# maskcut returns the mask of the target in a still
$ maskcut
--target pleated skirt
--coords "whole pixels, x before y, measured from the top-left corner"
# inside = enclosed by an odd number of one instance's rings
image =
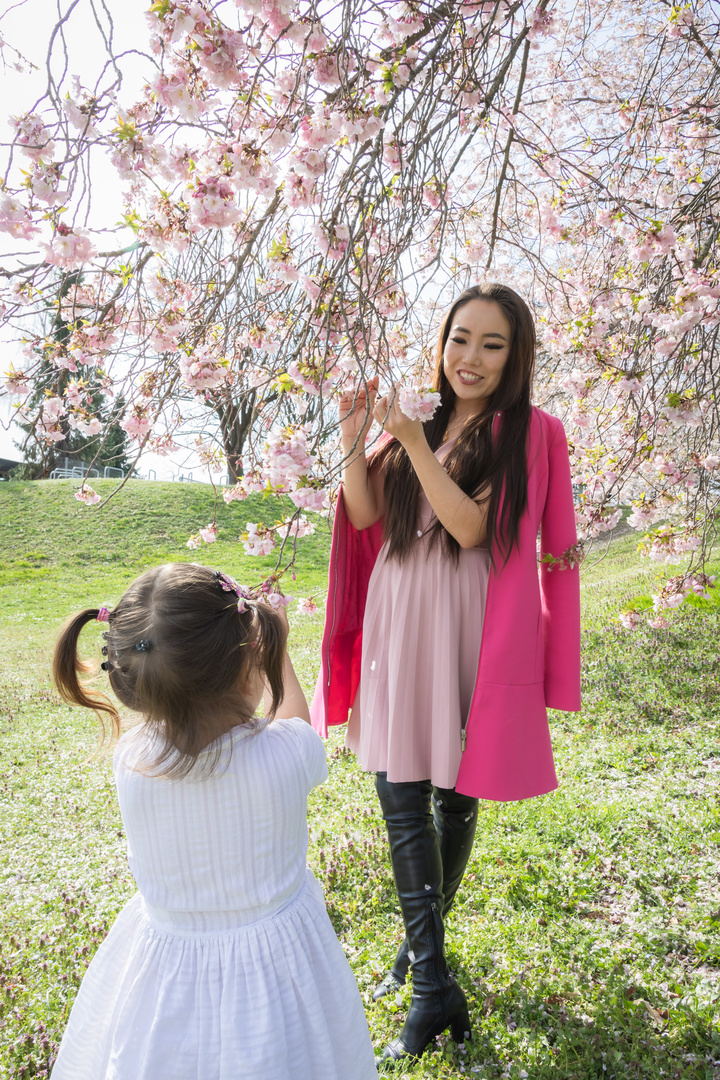
[[[73,1007],[52,1074],[52,1080],[368,1080],[377,1077],[372,1046],[357,985],[328,917],[320,887],[309,870],[301,890],[283,910],[257,922],[217,933],[175,929],[158,925],[139,894],[128,902],[90,964]]]
[[[410,557],[401,562],[387,559],[386,546],[381,549],[370,580],[363,626],[361,678],[345,741],[366,771],[384,771],[392,783],[430,779],[437,787],[454,788],[461,760],[461,729],[467,719],[477,676],[490,565],[488,550],[479,548],[460,550],[458,563],[447,557],[439,544],[430,548],[424,531]],[[420,524],[426,526],[429,513],[421,517]]]

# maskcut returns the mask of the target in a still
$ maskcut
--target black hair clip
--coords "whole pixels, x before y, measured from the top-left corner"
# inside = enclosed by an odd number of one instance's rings
[[[146,639],[140,639],[135,645],[135,649],[140,652],[147,652],[151,650],[152,646],[151,642]]]
[[[110,661],[105,661],[100,664],[102,670],[107,672],[107,671],[111,670],[113,665]]]
[[[109,632],[107,631],[103,631],[101,635],[101,637],[105,640],[107,640],[109,636]]]
[[[104,644],[101,648],[101,654],[105,656],[109,655],[108,654],[108,646]]]

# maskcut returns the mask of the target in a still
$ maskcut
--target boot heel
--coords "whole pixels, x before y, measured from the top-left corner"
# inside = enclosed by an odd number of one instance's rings
[[[454,1041],[459,1044],[463,1044],[472,1039],[472,1030],[468,1012],[466,1011],[464,1015],[454,1018],[451,1024],[451,1034]]]

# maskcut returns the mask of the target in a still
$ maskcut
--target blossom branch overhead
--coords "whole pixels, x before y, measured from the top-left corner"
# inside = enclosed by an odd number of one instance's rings
[[[630,503],[630,525],[649,535],[662,524],[662,554],[701,572],[718,517],[720,451],[716,378],[720,291],[718,272],[718,20],[711,4],[625,6],[594,0],[581,7],[559,0],[433,4],[344,0],[338,5],[272,0],[224,2],[157,0],[148,15],[140,92],[126,97],[126,57],[110,55],[112,6],[84,2],[67,8],[49,51],[49,92],[32,110],[14,118],[0,202],[0,229],[15,248],[0,277],[1,318],[18,347],[4,384],[30,436],[47,460],[71,429],[103,442],[106,424],[95,408],[100,393],[122,403],[122,428],[137,448],[170,453],[192,430],[221,447],[232,481],[225,498],[233,501],[259,489],[287,493],[300,514],[328,507],[341,462],[335,439],[337,393],[379,374],[384,386],[401,385],[411,415],[428,415],[429,360],[440,311],[460,288],[485,277],[501,278],[523,293],[536,310],[541,346],[535,398],[564,418],[570,438],[581,538],[588,540],[610,530]],[[100,74],[71,71],[61,53],[73,20],[89,15],[103,28]],[[123,206],[98,228],[91,203],[97,154],[106,153],[123,192]],[[242,539],[253,550],[276,545],[281,528],[248,524]],[[197,543],[212,542],[212,522]]]

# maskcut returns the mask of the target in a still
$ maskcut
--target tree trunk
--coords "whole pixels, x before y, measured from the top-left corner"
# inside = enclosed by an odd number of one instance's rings
[[[221,433],[230,481],[235,484],[242,475],[242,454],[247,437],[257,414],[256,401],[256,392],[252,391],[239,402],[232,401],[218,404],[215,409],[220,422]]]

